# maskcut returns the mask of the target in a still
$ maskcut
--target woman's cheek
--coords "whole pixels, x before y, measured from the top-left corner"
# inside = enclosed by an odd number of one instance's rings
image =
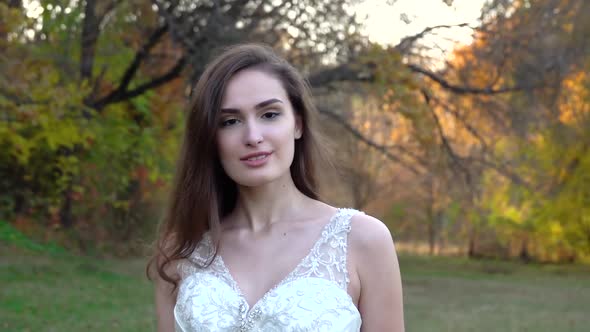
[[[217,147],[220,154],[221,158],[227,159],[229,156],[228,155],[232,153],[232,148],[235,148],[237,145],[234,139],[232,139],[233,134],[224,132],[224,133],[219,134],[217,137]]]

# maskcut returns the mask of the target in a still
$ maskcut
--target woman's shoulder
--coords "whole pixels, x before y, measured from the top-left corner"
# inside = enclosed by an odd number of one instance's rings
[[[384,250],[391,251],[393,249],[393,237],[388,227],[380,220],[364,212],[364,211],[352,209],[355,213],[353,213],[350,219],[351,230],[349,236],[349,246],[353,248],[360,256],[380,254],[379,253]]]

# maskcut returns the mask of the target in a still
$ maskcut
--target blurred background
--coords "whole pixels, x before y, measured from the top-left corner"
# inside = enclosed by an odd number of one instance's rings
[[[0,284],[0,331],[155,331],[152,287],[143,274],[150,246],[165,206],[179,146],[187,100],[207,61],[224,46],[247,41],[266,42],[300,69],[311,83],[326,135],[331,139],[335,170],[323,169],[322,186],[325,199],[332,204],[361,209],[385,222],[393,234],[401,262],[407,331],[588,331],[590,316],[590,1],[578,0],[7,0],[0,0]]]

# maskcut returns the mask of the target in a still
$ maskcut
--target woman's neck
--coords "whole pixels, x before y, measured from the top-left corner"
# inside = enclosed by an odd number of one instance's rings
[[[307,204],[312,200],[299,191],[295,185],[290,175],[282,179],[257,187],[239,187],[238,192],[238,198],[235,209],[232,213],[233,227],[246,228],[252,232],[256,232],[266,229],[273,223],[290,219]]]

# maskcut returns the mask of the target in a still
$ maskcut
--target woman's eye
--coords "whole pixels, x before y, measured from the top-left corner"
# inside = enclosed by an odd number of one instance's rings
[[[280,115],[280,113],[276,112],[268,112],[263,114],[263,117],[267,119],[272,119]]]
[[[233,125],[237,123],[239,121],[236,119],[228,119],[221,122],[221,127],[225,127]]]

